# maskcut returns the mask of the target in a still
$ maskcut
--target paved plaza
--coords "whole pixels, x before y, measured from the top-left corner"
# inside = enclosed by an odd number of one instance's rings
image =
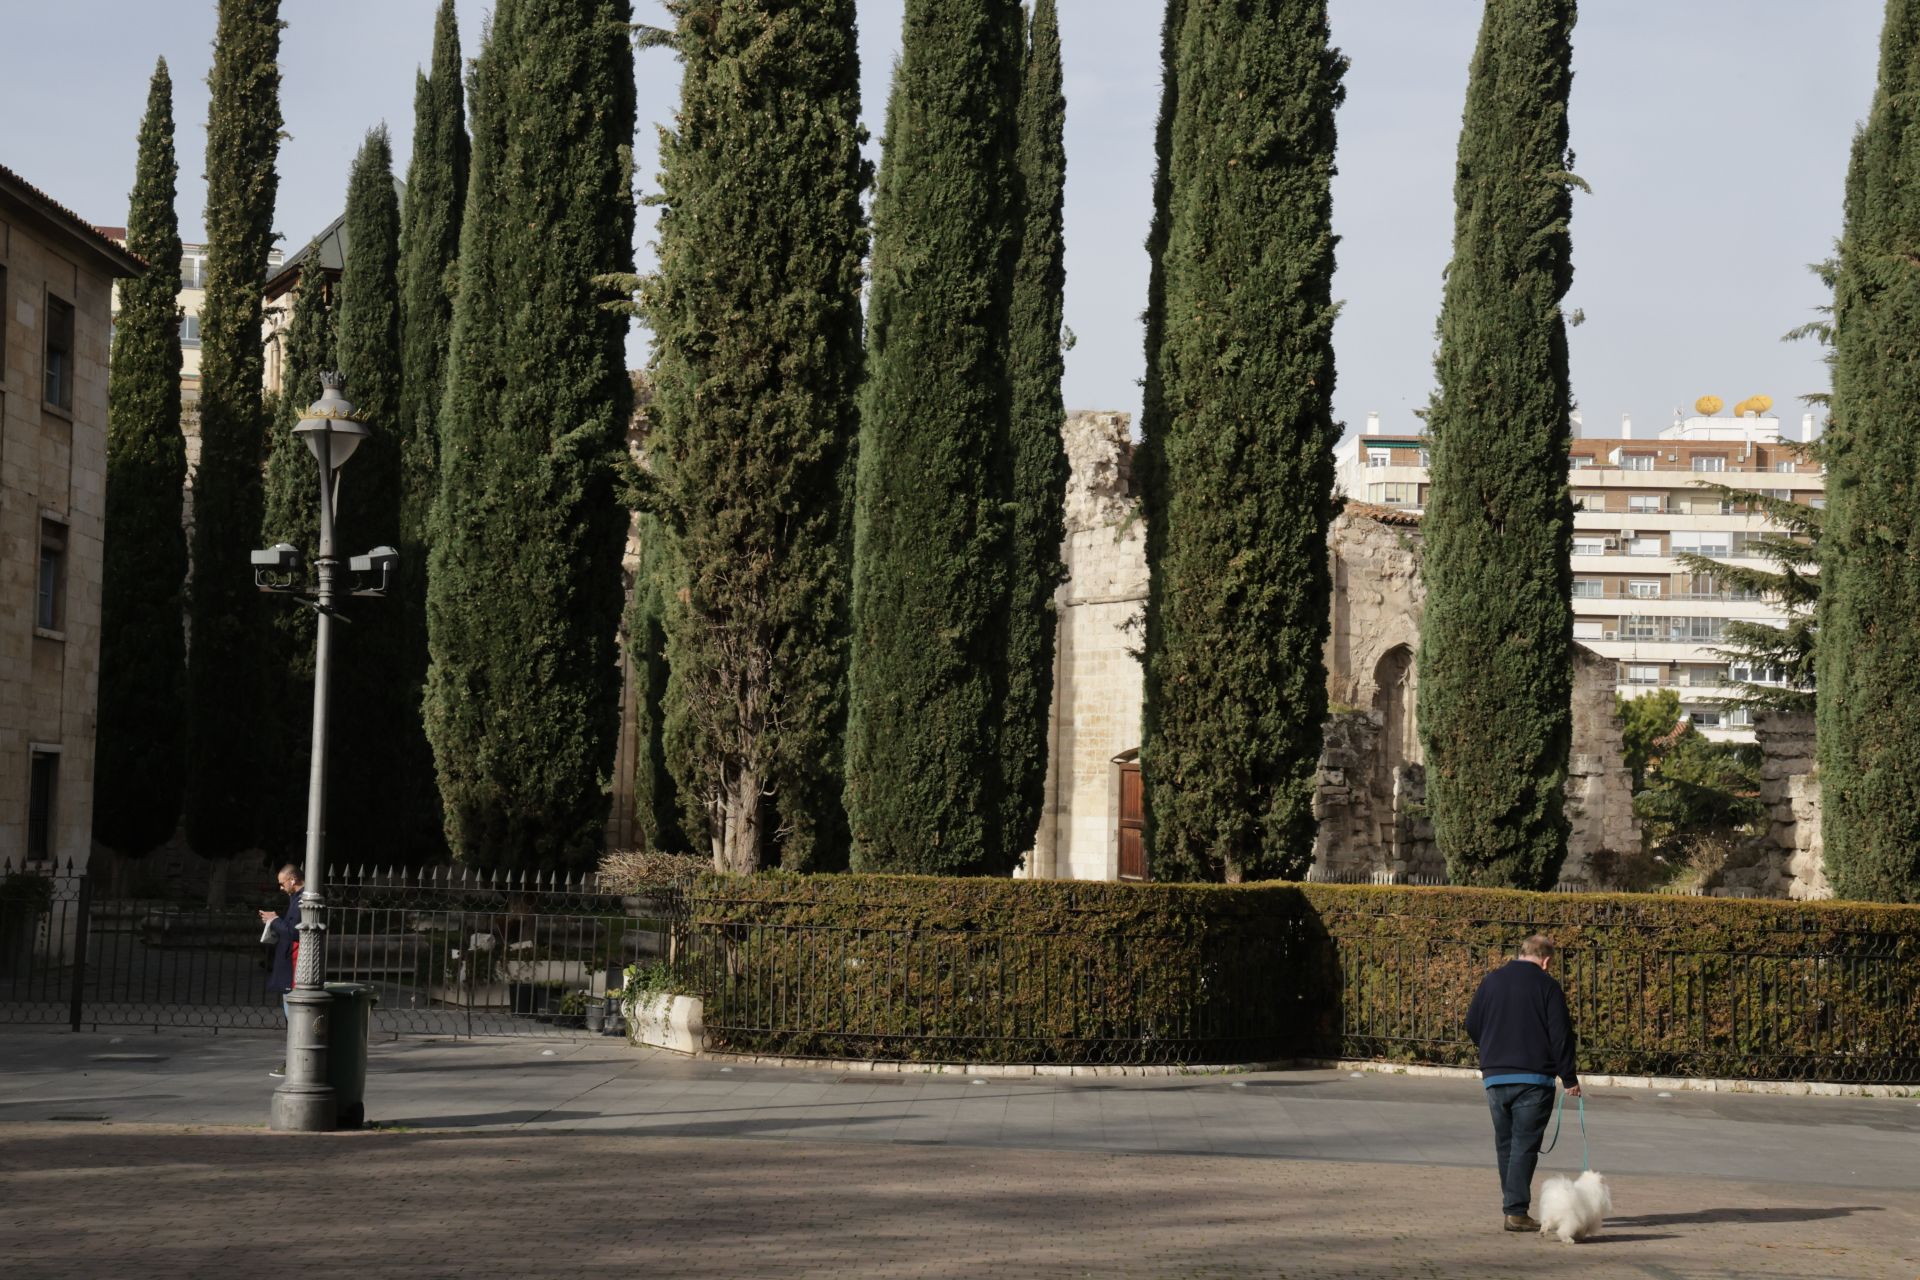
[[[374,1045],[368,1085],[369,1132],[311,1137],[264,1132],[274,1037],[0,1032],[0,1270],[6,1277],[254,1275],[295,1265],[280,1249],[309,1208],[320,1216],[320,1273],[377,1276],[929,1276],[1630,1277],[1669,1280],[1920,1278],[1920,1099],[1785,1098],[1600,1089],[1588,1100],[1593,1159],[1614,1185],[1615,1213],[1603,1240],[1580,1246],[1500,1233],[1485,1107],[1473,1082],[1325,1071],[1137,1078],[980,1078],[726,1065],[594,1040],[388,1041]],[[1579,1135],[1571,1118],[1542,1173],[1579,1168]]]

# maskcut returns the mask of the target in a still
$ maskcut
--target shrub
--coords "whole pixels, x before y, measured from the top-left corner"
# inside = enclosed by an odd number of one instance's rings
[[[1535,930],[1554,935],[1586,1071],[1768,1078],[1913,1079],[1920,1061],[1920,910],[1844,903],[1794,903],[1631,895],[1561,895],[1473,889],[1276,884],[1197,886],[872,876],[707,876],[695,886],[679,981],[704,995],[709,1041],[731,1051],[890,1059],[1038,1062],[1239,1062],[1286,1057],[1365,1057],[1449,1065],[1475,1061],[1461,1024],[1476,982]]]

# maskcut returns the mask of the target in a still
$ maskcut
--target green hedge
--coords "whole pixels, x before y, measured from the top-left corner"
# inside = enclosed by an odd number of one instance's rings
[[[1354,1057],[1470,1065],[1461,1021],[1476,982],[1536,929],[1555,936],[1563,950],[1554,970],[1568,989],[1586,1072],[1881,1081],[1920,1081],[1920,908],[1627,895],[1559,895],[1471,889],[1276,884],[1213,886],[772,874],[747,877],[702,876],[692,895],[680,977],[706,997],[705,1024],[716,1046],[733,1051],[931,1061],[1071,1062],[1241,1062],[1290,1057]]]

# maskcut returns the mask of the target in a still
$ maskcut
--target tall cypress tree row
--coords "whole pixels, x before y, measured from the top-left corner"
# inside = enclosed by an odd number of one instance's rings
[[[1574,0],[1488,0],[1471,68],[1457,163],[1455,244],[1439,321],[1438,388],[1429,416],[1433,463],[1423,562],[1428,594],[1419,659],[1418,718],[1426,753],[1428,801],[1449,877],[1455,883],[1545,890],[1556,880],[1569,833],[1563,805],[1571,729],[1571,502],[1566,484],[1570,402],[1563,299],[1573,276],[1568,228],[1572,202],[1567,118]]]
[[[614,752],[619,689],[614,649],[623,600],[620,562],[629,519],[615,495],[632,393],[623,362],[625,318],[601,308],[595,278],[633,270],[630,176],[635,100],[628,0],[502,0],[474,72],[472,170],[460,249],[460,278],[440,435],[439,489],[431,523],[428,617],[431,656],[425,709],[441,785],[448,841],[457,855],[487,866],[582,867],[598,856]]]
[[[194,849],[203,856],[231,856],[251,846],[258,836],[262,797],[260,740],[267,713],[263,661],[263,613],[248,564],[262,518],[261,448],[267,414],[262,398],[261,288],[273,239],[272,223],[278,182],[275,166],[282,120],[278,97],[279,0],[220,0],[212,71],[207,146],[208,281],[202,319],[200,454],[194,477],[189,667],[190,729],[185,821]]]
[[[865,232],[860,200],[868,175],[860,150],[858,54],[853,0],[676,0],[674,41],[684,67],[676,129],[663,135],[660,266],[645,295],[656,342],[653,451],[673,534],[677,587],[667,617],[671,699],[685,715],[692,749],[675,764],[679,784],[705,814],[717,867],[748,872],[775,860],[792,870],[846,865],[839,762],[849,586],[846,475],[857,428],[855,396],[862,365],[859,296]]]
[[[1188,0],[1177,37],[1159,357],[1154,530],[1148,560],[1155,584],[1147,609],[1145,729],[1141,754],[1155,876],[1247,880],[1299,874],[1312,856],[1313,794],[1326,701],[1323,659],[1330,589],[1324,538],[1331,514],[1333,419],[1331,179],[1344,58],[1329,46],[1325,0]]]
[[[180,320],[176,303],[181,247],[175,203],[176,176],[171,78],[163,58],[152,76],[128,217],[128,248],[150,265],[144,273],[123,283],[111,355],[94,817],[94,836],[121,853],[139,856],[171,837],[179,818],[183,779],[181,752],[185,734],[185,654],[181,607],[188,558],[181,513],[186,458],[180,423]]]
[[[469,156],[459,35],[453,0],[442,0],[436,19],[430,74],[417,77],[413,149],[402,216],[402,367],[400,409],[391,427],[400,448],[400,584],[389,602],[404,628],[400,665],[411,685],[409,697],[418,719],[428,664],[426,617],[427,527],[437,485],[437,415],[444,396],[460,233],[468,178]],[[400,835],[410,858],[425,860],[444,854],[444,835],[437,782],[423,727],[417,724],[405,741],[396,785],[403,826]]]
[[[320,373],[337,368],[331,282],[316,263],[303,270],[286,304],[292,309],[281,342],[282,389],[273,405],[267,448],[264,506],[259,546],[287,543],[298,548],[309,565],[318,548],[318,473],[312,453],[293,431],[302,414],[321,394]],[[309,772],[316,626],[314,612],[290,599],[270,599],[265,644],[267,698],[275,711],[260,743],[265,760],[263,842],[274,857],[294,857],[303,845]]]
[[[1053,596],[1065,572],[1061,559],[1068,464],[1062,436],[1063,396],[1065,110],[1058,17],[1054,0],[1036,0],[1031,15],[1018,113],[1018,203],[1021,243],[1014,276],[1009,366],[1012,389],[1011,448],[1013,470],[1007,679],[1001,759],[1006,772],[1007,832],[1013,850],[1032,848],[1043,806],[1057,621]]]
[[[1021,855],[1007,829],[1000,749],[1007,649],[1007,505],[1011,484],[1007,343],[1014,255],[1016,112],[1023,23],[1015,0],[907,0],[902,54],[891,96],[875,205],[867,383],[861,396],[847,743],[847,803],[856,869],[1006,875]]]
[[[1837,896],[1861,900],[1920,902],[1920,687],[1920,641],[1912,621],[1920,611],[1920,511],[1915,508],[1913,477],[1920,472],[1920,436],[1911,414],[1920,379],[1914,356],[1919,343],[1920,281],[1913,254],[1920,213],[1920,3],[1890,0],[1882,33],[1878,84],[1870,113],[1852,148],[1835,299],[1833,422],[1823,443],[1829,503],[1820,543],[1821,579],[1816,706],[1826,868]]]
[[[347,382],[345,388],[370,430],[339,475],[338,518],[339,553],[349,555],[400,542],[402,452],[399,257],[400,211],[385,126],[370,131],[350,171],[344,218],[346,249],[338,302],[337,366]],[[416,795],[404,785],[404,764],[426,750],[414,681],[405,661],[403,601],[357,599],[347,606],[354,625],[343,640],[336,695],[342,714],[335,716],[331,744],[328,830],[337,847],[368,857],[419,862],[422,856],[406,843],[419,824]]]

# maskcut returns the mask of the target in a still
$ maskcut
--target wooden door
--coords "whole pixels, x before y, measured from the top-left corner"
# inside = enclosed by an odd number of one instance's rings
[[[1119,765],[1118,868],[1118,878],[1124,881],[1145,881],[1149,879],[1144,845],[1144,796],[1140,766],[1136,761]]]

